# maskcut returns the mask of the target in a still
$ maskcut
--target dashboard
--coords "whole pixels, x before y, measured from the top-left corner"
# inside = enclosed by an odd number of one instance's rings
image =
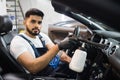
[[[117,34],[120,34],[120,33],[116,32],[108,31],[97,31],[99,30],[93,32],[97,33],[92,37],[92,41],[100,44],[104,44],[106,46],[100,50],[107,56],[107,57],[112,66],[119,72],[120,72],[120,43],[119,38],[120,40],[120,35]]]

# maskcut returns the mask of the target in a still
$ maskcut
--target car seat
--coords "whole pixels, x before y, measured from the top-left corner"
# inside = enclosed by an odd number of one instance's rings
[[[12,30],[13,25],[11,21],[8,16],[0,16],[0,66],[1,66],[3,70],[3,74],[6,73],[26,73],[22,66],[15,60],[17,59],[14,59],[10,53],[9,49],[10,43],[13,37],[18,34],[17,30]]]

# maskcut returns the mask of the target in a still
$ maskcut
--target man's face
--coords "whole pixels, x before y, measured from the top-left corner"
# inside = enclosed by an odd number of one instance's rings
[[[30,17],[25,19],[24,24],[26,26],[26,30],[30,35],[35,36],[39,34],[40,32],[42,20],[42,17],[35,15],[30,15]]]

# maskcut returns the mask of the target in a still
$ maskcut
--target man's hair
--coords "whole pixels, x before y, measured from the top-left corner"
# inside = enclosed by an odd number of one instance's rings
[[[30,16],[30,15],[34,15],[41,16],[43,18],[44,17],[44,13],[40,10],[35,8],[32,8],[28,10],[25,14],[25,18],[31,17]]]

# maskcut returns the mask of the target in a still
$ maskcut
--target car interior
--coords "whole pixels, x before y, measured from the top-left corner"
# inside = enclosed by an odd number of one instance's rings
[[[21,65],[11,56],[9,49],[10,43],[13,37],[18,34],[18,31],[16,30],[12,30],[12,28],[13,26],[11,21],[8,16],[4,15],[6,16],[0,16],[0,73],[1,75],[5,75],[9,73],[13,73],[16,74],[21,73],[21,74],[25,73],[25,71]]]
[[[79,76],[78,80],[115,80],[113,79],[119,80],[120,78],[120,63],[119,44],[120,37],[119,34],[120,29],[119,26],[119,22],[120,12],[118,11],[120,8],[119,4],[120,2],[117,0],[116,1],[110,0],[95,0],[91,1],[87,0],[52,0],[52,4],[56,12],[67,15],[68,16],[82,23],[88,27],[93,33],[91,39],[85,40],[81,36],[85,34],[80,34],[80,40],[81,42],[85,42],[87,46],[87,51],[86,68]],[[56,34],[53,33],[54,40],[53,41],[56,39],[59,41],[58,39],[59,37],[58,35],[57,38],[54,37],[55,36],[58,34]],[[56,30],[54,26],[54,30],[51,32],[53,32],[59,29],[58,28],[56,25]],[[98,76],[102,74],[104,76],[100,77]],[[81,31],[81,26],[80,28],[80,33]],[[61,32],[63,33],[62,30]],[[98,43],[100,44],[95,44]],[[101,46],[104,45],[103,47]],[[71,50],[70,52],[72,52]],[[88,64],[87,62],[88,60]],[[89,64],[90,62],[90,66]],[[109,76],[111,77],[108,77]]]
[[[15,36],[19,33],[18,32],[15,28],[15,30],[12,29],[13,26],[11,21],[8,16],[4,15],[6,16],[0,16],[0,78],[1,78],[0,80],[4,79],[6,80],[10,80],[8,79],[15,80],[13,79],[18,80],[16,79],[20,80],[18,79],[23,80],[31,80],[36,79],[34,80],[39,79],[37,80],[41,79],[50,80],[48,79],[54,80],[59,79],[63,79],[63,80],[68,76],[62,73],[56,73],[54,77],[47,77],[30,74],[26,73],[24,69],[10,53],[9,49],[10,43],[14,36]],[[66,69],[65,67],[64,65],[64,69]],[[53,78],[56,77],[58,78]],[[66,73],[68,73],[67,71]]]
[[[10,43],[14,36],[18,34],[20,32],[16,29],[13,29],[13,25],[11,21],[7,15],[0,16],[0,80],[51,80],[120,80],[120,30],[119,26],[120,10],[119,12],[120,7],[119,5],[120,1],[110,0],[95,0],[91,1],[87,0],[51,0],[55,11],[62,14],[66,15],[76,20],[66,21],[60,22],[49,25],[48,34],[48,35],[54,43],[57,43],[63,39],[70,34],[77,37],[79,44],[75,45],[73,46],[75,47],[66,50],[66,51],[70,57],[73,57],[76,50],[76,49],[81,48],[82,50],[82,46],[81,44],[85,43],[85,50],[87,54],[86,61],[85,59],[84,69],[82,72],[74,74],[68,75],[69,71],[68,71],[61,73],[56,73],[55,77],[51,76],[52,77],[45,76],[47,77],[41,76],[36,76],[32,74],[27,74],[21,65],[14,59],[10,53],[9,49]],[[72,76],[70,75],[74,76],[74,79],[69,79],[72,77],[65,77],[68,76]],[[63,65],[61,71],[67,68]]]

